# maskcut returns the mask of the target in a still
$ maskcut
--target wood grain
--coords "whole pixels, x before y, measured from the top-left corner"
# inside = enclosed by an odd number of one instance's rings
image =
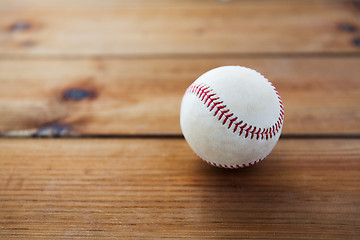
[[[0,239],[299,239],[358,239],[360,235],[360,138],[360,58],[360,2],[356,0],[286,0],[228,1],[204,0],[200,1],[154,0],[62,0],[1,0],[0,8]],[[241,65],[256,69],[272,81],[282,96],[285,107],[285,123],[282,137],[270,156],[254,167],[236,170],[219,169],[206,164],[198,159],[181,136],[179,117],[181,98],[187,87],[204,72],[221,65]],[[80,136],[74,139],[14,139],[7,136]]]
[[[115,5],[113,1],[106,1],[102,4],[79,2],[66,8],[56,7],[70,4],[57,1],[51,5],[48,1],[37,1],[36,7],[10,7],[14,6],[28,6],[23,2],[11,4],[1,3],[5,7],[0,10],[0,56],[86,56],[90,55],[101,56],[105,55],[138,56],[183,54],[188,55],[275,53],[359,53],[360,49],[357,40],[360,36],[342,25],[351,26],[355,29],[360,27],[357,5],[350,4],[346,1],[317,1],[281,1],[276,4],[260,4],[255,1],[246,1],[245,3],[227,4],[220,1],[207,5],[207,1],[197,5],[189,2],[181,3],[162,0],[143,5],[141,1],[130,5],[128,0]]]
[[[262,238],[285,239],[356,239],[360,233],[360,207],[358,203],[360,196],[360,139],[326,140],[280,140],[273,152],[265,161],[253,167],[237,170],[218,169],[204,163],[195,156],[183,139],[60,139],[56,140],[0,139],[0,239],[71,239],[85,238],[116,239],[128,237],[204,239],[235,238],[258,239]]]
[[[190,7],[199,6],[203,7],[216,6],[245,6],[247,5],[254,6],[254,0],[230,1],[224,0],[220,1],[208,0],[195,1],[189,0],[184,0],[180,1],[174,0],[104,0],[100,1],[90,0],[79,0],[75,1],[69,0],[58,1],[48,0],[33,0],[30,2],[27,0],[1,0],[0,5],[1,9],[14,9],[53,8],[105,8],[128,7]],[[267,5],[291,5],[296,6],[301,5],[310,7],[316,5],[333,5],[346,4],[350,6],[355,6],[357,1],[331,0],[303,0],[300,2],[297,0],[272,0],[271,2],[267,0],[256,0],[256,4]]]
[[[225,57],[224,58],[170,59],[166,58],[150,59],[58,59],[4,59],[0,60],[0,121],[0,132],[4,135],[78,135],[82,136],[97,135],[155,134],[181,134],[179,123],[179,113],[182,96],[188,86],[201,74],[215,67],[226,65],[244,65],[260,71],[274,83],[282,96],[285,106],[285,117],[284,134],[360,134],[360,110],[358,106],[360,99],[360,83],[358,79],[360,72],[360,58],[339,57],[333,58],[253,58]],[[80,96],[72,94],[75,89]]]

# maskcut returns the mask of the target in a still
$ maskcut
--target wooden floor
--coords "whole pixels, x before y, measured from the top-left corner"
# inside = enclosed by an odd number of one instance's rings
[[[294,239],[360,239],[360,1],[330,0],[217,1],[133,0],[72,1],[32,0],[2,0],[0,7],[0,239]],[[234,170],[215,168],[201,161],[191,150],[182,136],[179,120],[181,98],[187,87],[204,72],[222,65],[242,65],[258,70],[272,81],[282,96],[285,108],[285,121],[282,136],[272,153],[257,166]]]

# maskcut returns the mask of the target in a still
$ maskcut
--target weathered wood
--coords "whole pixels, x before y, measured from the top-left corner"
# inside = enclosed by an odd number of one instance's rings
[[[347,1],[331,1],[331,5],[325,1],[278,1],[278,4],[252,1],[241,3],[224,3],[220,1],[207,5],[208,0],[201,3],[165,1],[161,0],[142,5],[141,1],[137,3],[121,2],[115,5],[113,1],[97,1],[98,4],[73,1],[66,3],[38,1],[35,7],[21,7],[21,3],[1,3],[5,7],[0,9],[0,56],[45,56],[130,55],[215,54],[274,53],[359,53],[358,35],[343,25],[352,27],[356,30],[359,26],[358,8]],[[70,6],[66,8],[57,8],[60,6]]]
[[[127,237],[205,239],[233,238],[313,239],[356,239],[360,234],[360,160],[360,139],[326,140],[281,140],[268,158],[256,166],[238,170],[227,170],[215,168],[199,160],[182,139],[143,140],[139,139],[73,139],[45,140],[15,139],[0,139],[0,239],[65,239],[84,238],[117,239]]]
[[[157,134],[181,134],[179,123],[179,112],[182,96],[188,86],[201,74],[215,67],[223,65],[244,65],[260,71],[274,83],[282,96],[285,106],[285,119],[283,134],[360,134],[360,109],[358,105],[360,101],[360,58],[354,58],[231,58],[227,57],[208,59],[203,58],[193,59],[94,59],[90,60],[72,59],[58,60],[52,59],[0,60],[0,130],[1,134],[26,135],[66,135],[70,134],[85,135]]]

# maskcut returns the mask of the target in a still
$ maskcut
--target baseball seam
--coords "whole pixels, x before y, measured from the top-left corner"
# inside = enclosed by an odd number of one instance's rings
[[[253,166],[258,163],[262,161],[265,157],[260,159],[259,159],[249,163],[245,164],[231,165],[223,164],[219,164],[202,159],[200,159],[206,163],[216,167],[230,169],[235,169],[242,168],[246,167]]]
[[[214,111],[214,117],[218,116],[218,120],[223,125],[227,123],[227,127],[229,130],[232,126],[234,134],[237,130],[239,136],[244,135],[245,138],[256,139],[256,140],[263,139],[267,140],[273,138],[280,130],[283,123],[284,117],[284,110],[282,101],[280,96],[278,92],[272,83],[268,81],[273,88],[277,96],[279,101],[280,109],[279,117],[275,124],[268,128],[263,128],[251,125],[240,119],[229,109],[215,92],[207,85],[203,83],[201,84],[194,84],[189,87],[186,91],[186,93],[191,93],[198,97],[206,106],[210,112]],[[211,163],[209,164],[215,165]]]

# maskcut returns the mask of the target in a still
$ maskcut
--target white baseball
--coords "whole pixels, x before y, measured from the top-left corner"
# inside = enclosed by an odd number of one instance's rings
[[[279,94],[273,85],[262,75],[254,70],[239,66],[224,66],[208,71],[197,79],[186,91],[181,104],[180,122],[183,135],[194,152],[204,161],[216,167],[229,168],[240,168],[253,165],[261,161],[272,151],[280,136],[284,118],[284,111],[282,101]]]

